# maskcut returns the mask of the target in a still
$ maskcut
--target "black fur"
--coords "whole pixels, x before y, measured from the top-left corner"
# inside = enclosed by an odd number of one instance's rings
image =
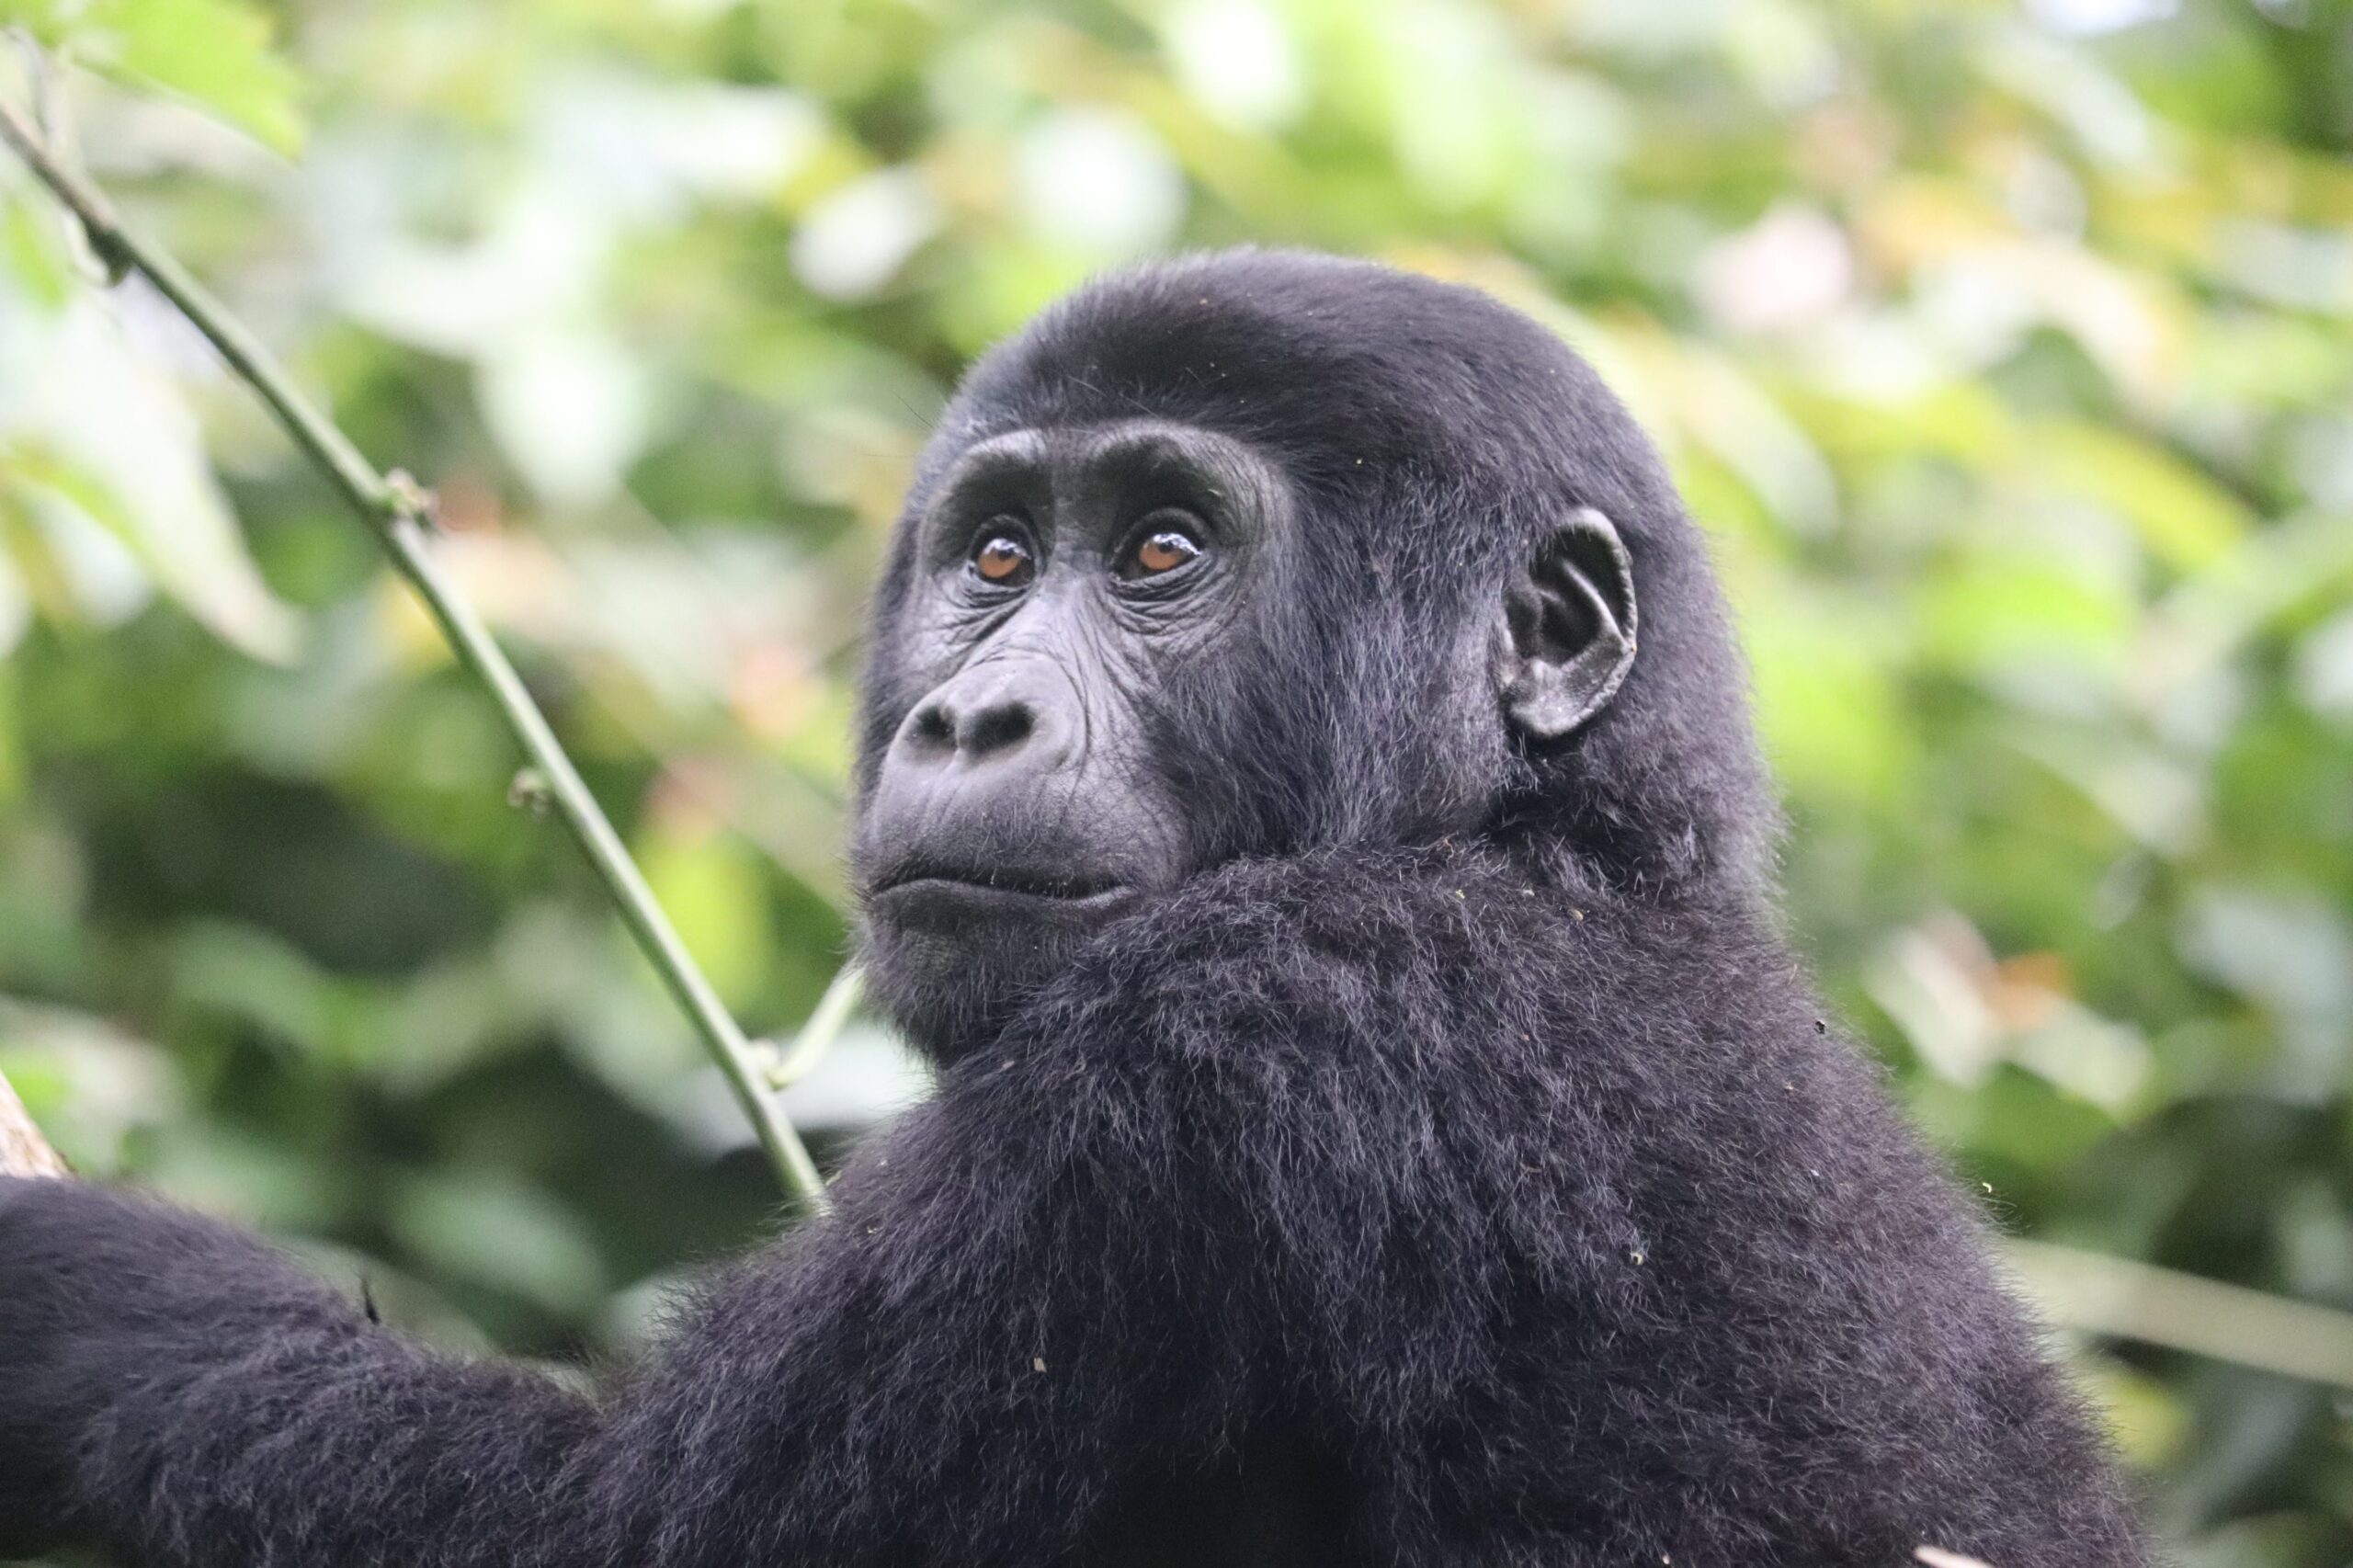
[[[947,1060],[938,1097],[866,1149],[837,1184],[840,1210],[703,1291],[657,1358],[592,1400],[517,1370],[435,1359],[229,1229],[84,1187],[0,1182],[0,1539],[99,1538],[135,1562],[213,1564],[1384,1564],[1895,1568],[1925,1542],[2014,1568],[2116,1568],[2146,1561],[2097,1440],[1989,1267],[1978,1222],[1897,1119],[1793,964],[1768,907],[1771,817],[1705,556],[1647,445],[1580,361],[1479,296],[1349,263],[1241,253],[1137,272],[1086,290],[978,368],[942,426],[915,496],[979,434],[1144,413],[1232,434],[1279,456],[1302,499],[1296,609],[1160,710],[1155,760],[1183,789],[1194,874],[1109,926],[982,1034],[925,1041]],[[1540,755],[1512,743],[1487,686],[1491,607],[1548,517],[1577,503],[1607,512],[1631,545],[1643,607],[1640,656],[1617,700],[1568,744]],[[916,573],[902,550],[880,594],[861,779],[918,698],[892,659]]]

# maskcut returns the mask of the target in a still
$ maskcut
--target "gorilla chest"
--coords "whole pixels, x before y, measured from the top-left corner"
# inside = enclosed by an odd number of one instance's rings
[[[1287,1438],[1256,1445],[1247,1461],[1188,1477],[1141,1477],[1081,1561],[1102,1568],[1331,1568],[1346,1562],[1346,1501],[1342,1479],[1334,1468],[1314,1460],[1302,1444]]]

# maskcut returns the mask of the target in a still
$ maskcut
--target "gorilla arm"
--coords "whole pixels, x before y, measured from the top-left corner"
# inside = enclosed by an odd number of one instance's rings
[[[1241,1196],[1222,1165],[1251,1108],[1212,1102],[1250,1084],[1159,1050],[1148,1028],[1074,975],[1043,1021],[947,1071],[938,1097],[868,1151],[837,1187],[837,1212],[705,1290],[654,1361],[594,1399],[517,1368],[455,1362],[416,1349],[244,1234],[211,1221],[80,1184],[0,1180],[0,1551],[55,1540],[100,1541],[133,1561],[206,1564],[1041,1562],[1101,1532],[1137,1469],[1178,1476],[1226,1455],[1246,1416],[1272,1317]],[[1060,1027],[1077,1017],[1108,1026],[1086,1035]]]
[[[548,1383],[506,1369],[438,1364],[369,1324],[358,1312],[256,1242],[223,1225],[77,1183],[0,1179],[0,1556],[66,1541],[106,1540],[134,1559],[209,1562],[371,1561],[387,1542],[479,1530],[494,1493],[520,1517],[592,1423],[588,1408]]]

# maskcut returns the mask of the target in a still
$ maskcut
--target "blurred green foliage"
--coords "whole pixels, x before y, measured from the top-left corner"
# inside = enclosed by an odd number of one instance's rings
[[[371,454],[438,485],[466,590],[506,633],[717,984],[756,1029],[790,1027],[844,947],[835,858],[858,609],[909,461],[961,363],[1091,268],[1179,245],[1295,242],[1374,256],[1491,288],[1586,349],[1658,436],[1721,548],[1790,812],[1790,921],[1925,1124],[2022,1233],[2353,1308],[2353,8],[2343,0],[2038,0],[2025,8],[1882,0],[1067,0],[1015,9],[956,0],[0,1],[0,14],[88,66],[54,85],[92,170],[296,364]],[[719,1085],[626,947],[567,844],[505,802],[514,761],[496,724],[323,487],[156,299],[101,296],[40,192],[0,169],[0,1062],[76,1161],[255,1221],[369,1278],[391,1313],[446,1340],[558,1355],[630,1336],[664,1279],[767,1228],[773,1195]],[[2353,1443],[2342,1394],[2222,1363],[2115,1343],[2080,1350],[2185,1563],[2318,1568],[2353,1555]],[[865,1029],[796,1094],[801,1116],[838,1137],[921,1086],[885,1037]]]

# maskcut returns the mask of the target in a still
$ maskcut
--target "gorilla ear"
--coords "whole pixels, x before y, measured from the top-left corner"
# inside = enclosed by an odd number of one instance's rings
[[[1612,522],[1597,510],[1582,506],[1546,537],[1526,572],[1505,589],[1497,675],[1499,697],[1512,722],[1524,733],[1541,742],[1567,736],[1598,712],[1621,684],[1635,656],[1637,618],[1631,558]]]

